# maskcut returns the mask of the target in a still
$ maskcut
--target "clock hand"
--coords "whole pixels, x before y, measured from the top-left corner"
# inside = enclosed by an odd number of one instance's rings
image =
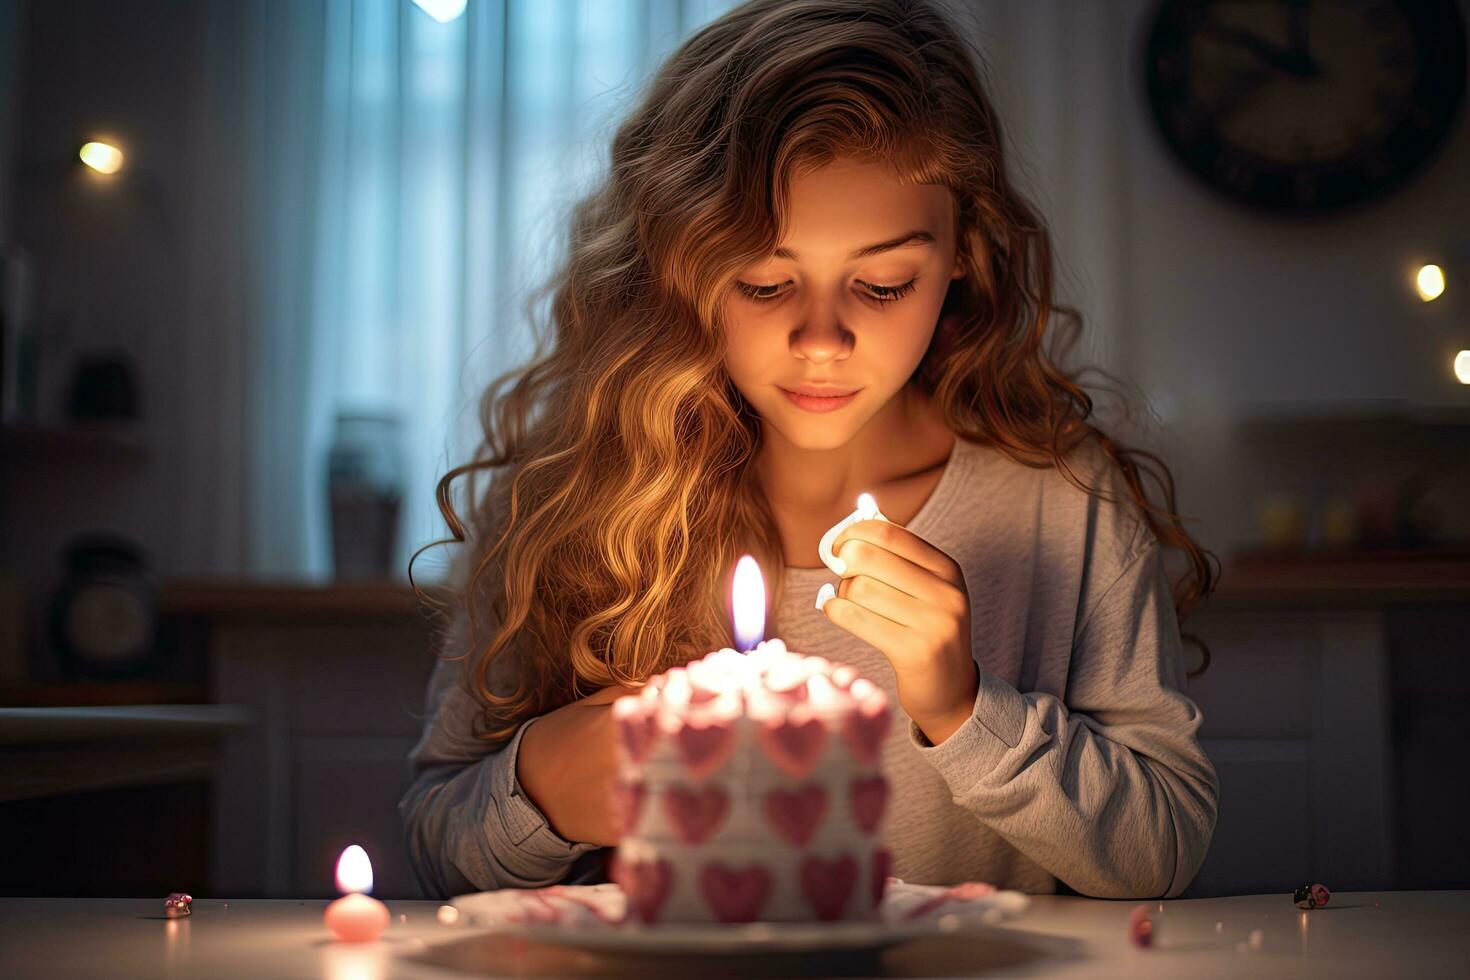
[[[1217,131],[1239,109],[1254,98],[1259,90],[1274,77],[1273,72],[1257,67],[1237,71],[1230,76],[1228,83],[1221,86],[1216,98],[1208,101],[1203,99],[1198,103],[1195,124],[1204,131]]]
[[[1208,21],[1203,24],[1201,29],[1205,34],[1212,35],[1223,43],[1242,48],[1254,55],[1267,66],[1298,76],[1305,76],[1310,73],[1292,51],[1277,46],[1250,32],[1230,25]]]
[[[1321,75],[1321,68],[1311,56],[1308,34],[1311,0],[1288,0],[1287,22],[1288,38],[1288,47],[1284,55],[1301,70],[1295,72],[1305,77]]]

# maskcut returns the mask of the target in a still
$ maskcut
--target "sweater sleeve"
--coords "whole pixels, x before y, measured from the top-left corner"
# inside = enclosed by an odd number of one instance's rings
[[[1218,806],[1217,773],[1196,739],[1202,713],[1182,691],[1181,639],[1159,544],[1151,537],[1104,592],[1075,637],[1065,701],[1048,693],[1023,693],[982,669],[972,715],[959,730],[935,747],[911,721],[908,731],[920,754],[939,770],[955,800],[1023,853],[1082,895],[1111,898],[1176,897],[1198,871],[1212,835]]]
[[[411,864],[426,896],[443,898],[474,891],[513,887],[539,887],[559,883],[574,883],[596,877],[601,871],[600,848],[593,844],[568,842],[558,835],[520,786],[515,772],[520,740],[534,718],[523,724],[509,741],[498,746],[475,736],[473,728],[480,706],[461,681],[463,660],[440,660],[435,666],[427,690],[423,734],[408,756],[414,779],[398,805]]]

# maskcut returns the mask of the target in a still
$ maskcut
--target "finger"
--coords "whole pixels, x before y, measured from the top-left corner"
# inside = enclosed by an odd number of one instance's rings
[[[878,545],[862,539],[850,539],[842,545],[840,555],[845,565],[844,579],[860,576],[869,576],[921,601],[937,604],[945,601],[945,592],[954,588],[927,568],[919,565]]]
[[[957,563],[945,553],[906,528],[884,521],[871,520],[852,524],[838,535],[833,544],[834,555],[848,539],[866,541],[924,568],[950,584],[959,585],[962,581],[962,573]]]
[[[831,622],[882,652],[901,649],[905,627],[865,608],[849,599],[834,597],[824,604],[823,611]]]
[[[910,594],[899,590],[883,581],[865,574],[844,578],[839,585],[837,595],[853,602],[889,620],[911,629],[919,626],[925,615],[925,604]]]

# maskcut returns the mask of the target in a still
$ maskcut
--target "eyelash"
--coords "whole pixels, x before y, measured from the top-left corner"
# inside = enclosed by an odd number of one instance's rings
[[[917,278],[893,287],[863,284],[872,290],[882,290],[882,294],[871,292],[866,293],[864,297],[881,304],[894,302],[913,292]],[[776,288],[772,286],[756,286],[737,281],[736,285],[744,296],[755,302],[766,303],[779,299],[782,293],[762,295],[761,290]]]

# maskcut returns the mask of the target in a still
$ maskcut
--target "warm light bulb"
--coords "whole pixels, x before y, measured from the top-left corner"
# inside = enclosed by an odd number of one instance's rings
[[[1445,276],[1441,267],[1433,264],[1428,264],[1421,267],[1416,276],[1416,288],[1421,299],[1425,302],[1433,301],[1445,291]]]
[[[414,4],[439,23],[449,23],[463,14],[467,5],[467,0],[413,0]]]
[[[1457,380],[1462,384],[1470,385],[1470,350],[1460,350],[1456,356],[1454,362],[1454,372]]]
[[[104,174],[114,174],[121,168],[123,161],[123,153],[116,147],[104,142],[88,142],[82,146],[79,152],[80,159],[88,166],[97,171]]]
[[[345,893],[355,892],[370,893],[373,888],[373,874],[371,864],[367,854],[361,846],[354,844],[345,849],[339,859],[336,874],[337,889]]]

